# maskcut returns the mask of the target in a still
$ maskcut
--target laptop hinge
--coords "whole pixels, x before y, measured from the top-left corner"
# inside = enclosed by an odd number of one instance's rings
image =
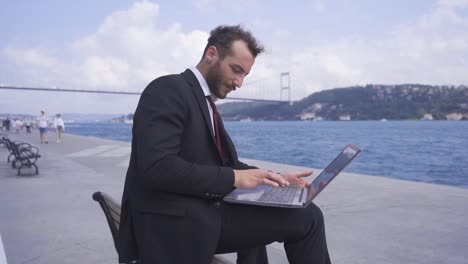
[[[306,188],[302,188],[299,200],[299,202],[303,202],[303,198],[304,190],[306,190]]]

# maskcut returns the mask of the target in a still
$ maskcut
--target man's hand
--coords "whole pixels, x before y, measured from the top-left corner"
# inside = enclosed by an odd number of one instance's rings
[[[291,185],[301,187],[306,187],[310,185],[310,183],[301,178],[310,176],[313,172],[312,170],[306,170],[308,171],[296,172],[290,172],[282,175],[289,183]]]
[[[248,170],[234,170],[235,181],[234,186],[238,188],[254,188],[260,185],[267,185],[275,187],[285,187],[289,185],[289,181],[284,177],[279,174],[270,171],[259,169],[252,169]]]

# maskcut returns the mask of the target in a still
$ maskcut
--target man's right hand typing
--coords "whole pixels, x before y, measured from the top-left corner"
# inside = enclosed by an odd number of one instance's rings
[[[257,169],[250,169],[248,170],[234,170],[234,174],[235,178],[234,186],[237,188],[254,188],[260,185],[267,185],[275,187],[284,187],[289,186],[289,182],[285,178],[279,174],[267,170]]]

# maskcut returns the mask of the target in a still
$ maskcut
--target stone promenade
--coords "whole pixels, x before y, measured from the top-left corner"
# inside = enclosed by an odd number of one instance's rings
[[[110,232],[101,210],[91,197],[92,193],[99,190],[105,192],[120,201],[122,189],[130,152],[130,143],[65,134],[61,144],[54,143],[54,133],[50,134],[49,144],[39,144],[38,134],[26,135],[9,133],[10,139],[20,139],[38,146],[42,157],[37,163],[41,174],[30,176],[16,176],[16,172],[7,161],[7,149],[0,145],[0,264],[27,264],[118,263]],[[359,264],[411,263],[416,264],[468,264],[468,189],[390,179],[381,177],[341,173],[315,201],[324,211],[329,249],[333,263],[344,264],[354,263]],[[271,264],[287,263],[282,244],[275,243],[268,247],[269,260]],[[243,160],[249,164],[281,172],[305,168],[252,160]],[[229,254],[220,256],[228,262],[235,263],[235,255]],[[365,159],[365,152],[357,158]],[[314,176],[321,171],[315,170]]]

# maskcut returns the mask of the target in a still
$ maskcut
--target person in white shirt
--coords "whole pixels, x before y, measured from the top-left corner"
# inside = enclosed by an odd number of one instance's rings
[[[18,134],[19,132],[19,127],[18,120],[19,119],[15,118],[12,123],[12,127],[14,131]]]
[[[49,119],[46,115],[44,110],[41,110],[41,117],[40,115],[37,119],[37,125],[39,128],[40,133],[40,137],[41,143],[48,143],[48,136],[47,132],[49,125]]]
[[[26,118],[25,123],[26,128],[26,132],[27,134],[31,134],[31,122],[30,118]]]
[[[62,119],[60,114],[56,114],[54,121],[54,126],[56,130],[56,133],[57,143],[60,143],[62,132],[63,131],[65,127],[64,122]]]
[[[19,133],[20,129],[22,132],[23,128],[23,121],[21,119],[17,119],[16,124],[17,133]]]

